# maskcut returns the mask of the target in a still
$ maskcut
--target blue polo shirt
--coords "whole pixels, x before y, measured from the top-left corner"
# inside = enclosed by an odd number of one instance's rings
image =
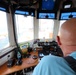
[[[76,75],[76,72],[75,72],[71,69],[66,61],[66,60],[61,57],[50,55],[46,56],[44,56],[39,63],[35,68],[33,72],[33,75]],[[76,59],[76,52],[74,52],[69,55],[70,56],[71,56]]]

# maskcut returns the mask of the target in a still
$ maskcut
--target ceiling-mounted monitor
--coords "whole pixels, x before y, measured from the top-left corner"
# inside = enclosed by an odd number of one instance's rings
[[[61,13],[61,15],[60,19],[63,20],[67,20],[71,18],[76,18],[76,12],[64,12],[66,13]]]
[[[5,11],[6,11],[6,9],[2,7],[0,7],[0,10]]]
[[[16,10],[15,13],[16,14],[27,15],[29,15],[29,12],[27,11]]]
[[[42,0],[42,10],[53,10],[55,2],[54,0]]]
[[[39,10],[45,10],[50,11],[48,10],[53,11],[51,10],[56,11],[60,8],[59,7],[61,0],[40,0],[39,5]]]
[[[67,20],[71,18],[76,18],[76,8],[72,9],[66,10],[61,10],[59,20]]]
[[[31,9],[25,9],[27,10],[23,9],[17,9],[16,11],[15,9],[15,14],[18,14],[28,16],[33,16],[34,18],[35,14],[35,10]]]
[[[57,13],[53,11],[52,12],[48,11],[38,11],[37,14],[37,19],[56,19]]]

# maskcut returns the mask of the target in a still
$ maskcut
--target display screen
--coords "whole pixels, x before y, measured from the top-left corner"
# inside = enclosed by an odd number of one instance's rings
[[[29,11],[25,11],[17,10],[16,9],[15,14],[19,14],[27,16],[32,15],[30,16],[34,16],[34,13],[32,12],[30,13]]]
[[[53,10],[55,2],[54,0],[42,0],[41,5],[41,10]]]
[[[29,12],[22,11],[18,10],[17,11],[16,9],[15,14],[19,14],[26,15],[24,14],[29,15]]]
[[[37,16],[38,19],[56,19],[56,13],[51,13],[53,12],[49,13],[43,12],[39,12]]]
[[[55,16],[55,14],[53,13],[39,13],[39,18],[54,18]]]
[[[0,10],[6,11],[6,9],[2,7],[0,7]]]
[[[72,18],[76,18],[76,12],[64,12],[66,13],[61,13],[60,18],[60,20],[66,20],[70,19],[70,15]]]

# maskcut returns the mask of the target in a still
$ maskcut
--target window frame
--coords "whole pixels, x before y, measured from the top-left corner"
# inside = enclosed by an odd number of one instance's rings
[[[17,33],[18,35],[16,23],[16,18],[14,16],[15,22],[15,30],[17,43],[19,44],[30,41],[32,40],[30,40],[22,42],[18,42],[18,37]],[[33,38],[32,41],[34,39],[34,17],[32,15],[33,21]],[[31,16],[27,16],[20,14],[14,14],[17,15],[21,15],[26,17],[30,17]]]
[[[1,51],[10,47],[10,43],[9,36],[8,24],[7,15],[6,8],[2,7],[0,7],[0,12],[1,10],[4,14],[5,11],[6,17],[7,27],[6,25],[7,29],[7,33],[8,41],[9,45],[1,49],[0,50]]]
[[[43,19],[44,20],[49,20],[53,21],[53,25],[52,32],[52,37],[46,38],[45,36],[42,38],[39,37],[39,32],[38,34],[38,38],[41,39],[53,39],[53,35],[54,27],[54,20],[52,19]],[[39,20],[43,20],[41,19],[39,19]],[[40,26],[40,25],[39,24],[39,26]],[[39,28],[40,30],[40,27]]]

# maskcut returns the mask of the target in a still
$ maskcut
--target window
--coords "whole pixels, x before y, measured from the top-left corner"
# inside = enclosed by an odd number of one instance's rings
[[[59,31],[61,26],[66,20],[62,20],[61,19],[60,24]],[[60,35],[60,32],[57,34]]]
[[[2,11],[0,11],[0,50],[5,48],[9,46],[9,41],[8,34],[7,21],[6,12]]]
[[[62,20],[60,21],[60,25],[59,30],[61,26],[61,25],[67,20]]]
[[[21,15],[15,14],[16,22],[17,36],[18,43],[25,42],[31,40],[35,39],[34,38],[34,36],[33,27],[34,29],[33,24],[33,17],[31,16],[27,16],[27,17],[23,15]]]
[[[46,38],[44,39],[49,39],[53,38],[53,33],[54,21],[50,19],[40,19],[39,22],[39,38],[41,39]]]

